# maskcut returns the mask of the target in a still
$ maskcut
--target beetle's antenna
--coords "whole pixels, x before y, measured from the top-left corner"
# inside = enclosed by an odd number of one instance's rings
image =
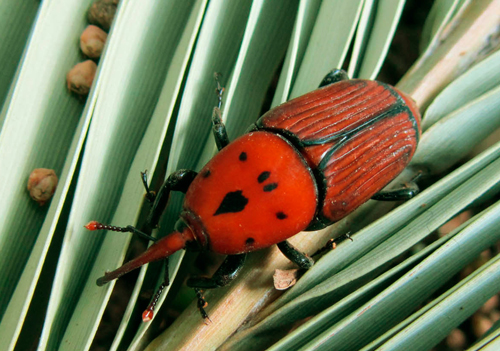
[[[139,235],[140,236],[154,242],[158,240],[157,238],[153,237],[150,235],[143,232],[132,226],[122,227],[115,226],[103,224],[99,222],[95,221],[92,221],[83,227],[91,231],[100,230],[106,230],[118,232],[128,232]]]

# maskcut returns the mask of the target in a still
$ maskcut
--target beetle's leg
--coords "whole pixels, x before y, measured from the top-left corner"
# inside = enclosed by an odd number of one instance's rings
[[[412,180],[400,188],[385,191],[381,191],[372,196],[372,200],[385,201],[395,201],[408,200],[416,196],[419,192],[419,188],[416,182]]]
[[[211,278],[203,277],[193,277],[188,279],[187,286],[195,289],[198,301],[198,307],[203,318],[209,320],[208,315],[204,309],[208,304],[203,295],[200,289],[211,289],[225,286],[237,277],[237,276],[243,267],[244,262],[246,258],[246,253],[241,254],[227,256],[226,258]]]
[[[145,172],[141,172],[141,179],[146,192],[146,194],[145,196],[147,201],[152,204],[154,203],[156,197],[156,193],[153,191],[151,191],[148,185],[147,178],[147,170],[143,171]]]
[[[326,244],[321,248],[316,251],[312,256],[313,257],[325,253],[326,251],[330,251],[336,248],[337,244],[347,239],[353,241],[353,240],[350,235],[350,231],[334,239],[332,239],[328,240]]]
[[[412,187],[403,187],[399,189],[395,189],[386,191],[381,191],[372,197],[373,200],[382,201],[395,201],[408,200],[412,198],[418,194],[419,190],[416,184],[410,186]]]
[[[212,129],[216,144],[219,151],[223,148],[229,144],[229,139],[227,133],[226,128],[222,120],[222,114],[221,110],[222,102],[222,97],[224,90],[221,86],[219,80],[220,74],[215,72],[214,77],[216,81],[216,92],[218,96],[218,103],[216,107],[214,107],[212,117]]]
[[[305,254],[301,252],[287,241],[284,241],[277,244],[278,247],[285,256],[291,261],[298,265],[300,268],[307,269],[311,268],[314,264],[314,260]]]
[[[191,183],[197,175],[197,173],[191,170],[181,169],[171,174],[165,181],[158,192],[149,214],[147,221],[147,225],[151,228],[157,227],[160,217],[167,205],[169,197],[171,191],[178,191],[186,193]]]
[[[237,277],[243,267],[244,262],[246,257],[246,253],[241,254],[231,255],[226,257],[226,258],[211,278],[203,277],[195,277],[189,278],[187,282],[187,286],[194,288],[207,289],[212,289],[225,286]]]
[[[154,313],[154,309],[164,289],[170,284],[169,275],[169,257],[167,257],[164,261],[165,273],[164,277],[164,281],[162,283],[158,288],[153,298],[147,308],[143,313],[142,317],[144,322],[150,321],[152,318]]]
[[[344,80],[348,80],[349,78],[347,74],[344,70],[340,69],[334,69],[325,76],[321,82],[319,86],[319,88],[338,82]]]
[[[202,290],[198,288],[194,288],[195,293],[197,297],[197,306],[203,319],[206,320],[211,321],[205,309],[208,305],[208,303],[205,299]]]

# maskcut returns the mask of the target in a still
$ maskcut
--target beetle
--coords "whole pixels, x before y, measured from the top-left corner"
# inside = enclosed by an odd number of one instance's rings
[[[332,70],[323,80],[318,89],[276,107],[266,113],[242,136],[230,143],[221,117],[222,89],[217,79],[218,104],[212,116],[212,129],[219,151],[198,173],[191,170],[178,170],[168,177],[157,194],[149,190],[145,173],[142,178],[146,191],[146,197],[152,204],[147,221],[147,228],[156,228],[171,191],[186,193],[182,210],[173,232],[158,240],[131,226],[123,228],[91,222],[85,227],[91,230],[102,229],[134,233],[155,241],[143,254],[97,280],[99,287],[147,263],[165,259],[180,249],[209,250],[228,256],[211,278],[191,277],[186,284],[195,289],[202,318],[209,318],[204,309],[206,302],[200,289],[211,289],[226,285],[236,277],[242,268],[247,253],[276,244],[285,256],[301,268],[308,269],[314,264],[313,259],[293,247],[287,240],[298,232],[323,228],[343,218],[369,199],[384,200],[408,199],[419,191],[415,184],[390,191],[380,191],[404,169],[415,152],[421,132],[421,117],[415,102],[407,95],[393,87],[377,81],[349,78],[344,70]],[[143,321],[151,320],[154,308],[162,290],[169,284],[167,268],[165,279],[143,315]]]

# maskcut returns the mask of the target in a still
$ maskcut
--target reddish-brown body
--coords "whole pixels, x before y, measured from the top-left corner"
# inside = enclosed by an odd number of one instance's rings
[[[332,78],[339,81],[278,106],[261,117],[248,133],[227,145],[227,134],[220,132],[221,122],[213,119],[214,133],[222,149],[198,174],[185,170],[168,178],[157,197],[150,213],[150,224],[155,227],[171,190],[186,192],[181,219],[173,233],[159,240],[140,256],[98,280],[100,286],[146,263],[166,258],[174,252],[195,242],[197,247],[228,255],[226,267],[219,269],[211,281],[197,280],[190,286],[211,288],[223,285],[235,277],[244,260],[241,254],[277,244],[286,255],[301,267],[309,268],[314,262],[286,243],[286,239],[303,230],[311,230],[324,227],[346,216],[381,190],[405,168],[415,151],[420,134],[420,115],[413,101],[403,93],[383,83],[365,80],[349,80],[343,71],[332,71]],[[132,227],[123,228],[107,226],[92,221],[86,227],[90,229],[108,229],[118,231],[129,231],[148,236]],[[146,312],[151,312],[156,302],[152,302]],[[203,306],[203,298],[198,296],[199,305]],[[201,306],[202,315],[206,315]]]
[[[398,175],[407,165],[415,151],[420,133],[420,115],[413,101],[403,93],[382,83],[365,80],[344,80],[317,90],[283,104],[265,114],[257,123],[258,127],[287,135],[296,145],[317,177],[322,198],[319,208],[316,226],[328,225],[344,217],[369,199]]]
[[[219,253],[234,254],[252,251],[281,242],[305,229],[323,227],[343,218],[379,191],[406,167],[415,150],[419,135],[419,115],[412,101],[401,93],[381,83],[363,80],[345,80],[317,90],[279,106],[262,116],[257,123],[257,130],[238,138],[223,149],[200,171],[187,192],[182,216],[202,246]],[[276,185],[275,189],[264,191],[266,185]],[[259,176],[267,173],[267,179],[260,181]]]
[[[246,134],[234,141],[219,152],[200,172],[191,184],[185,198],[184,211],[181,216],[191,228],[200,228],[203,233],[199,233],[199,241],[212,251],[224,254],[234,254],[251,251],[272,245],[285,240],[306,228],[313,219],[316,211],[318,194],[314,177],[302,156],[282,137],[274,133],[258,131]],[[226,210],[217,211],[229,196],[234,198],[232,205],[226,200]],[[240,200],[240,205],[233,203]]]

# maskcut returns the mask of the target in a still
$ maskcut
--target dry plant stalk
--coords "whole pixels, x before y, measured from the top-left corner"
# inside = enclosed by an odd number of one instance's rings
[[[475,63],[481,60],[496,48],[500,30],[500,0],[482,0],[472,2],[448,24],[435,44],[427,48],[420,58],[412,67],[397,85],[399,89],[411,95],[416,101],[418,106],[423,110],[428,106],[437,95],[441,91],[451,82]]]

